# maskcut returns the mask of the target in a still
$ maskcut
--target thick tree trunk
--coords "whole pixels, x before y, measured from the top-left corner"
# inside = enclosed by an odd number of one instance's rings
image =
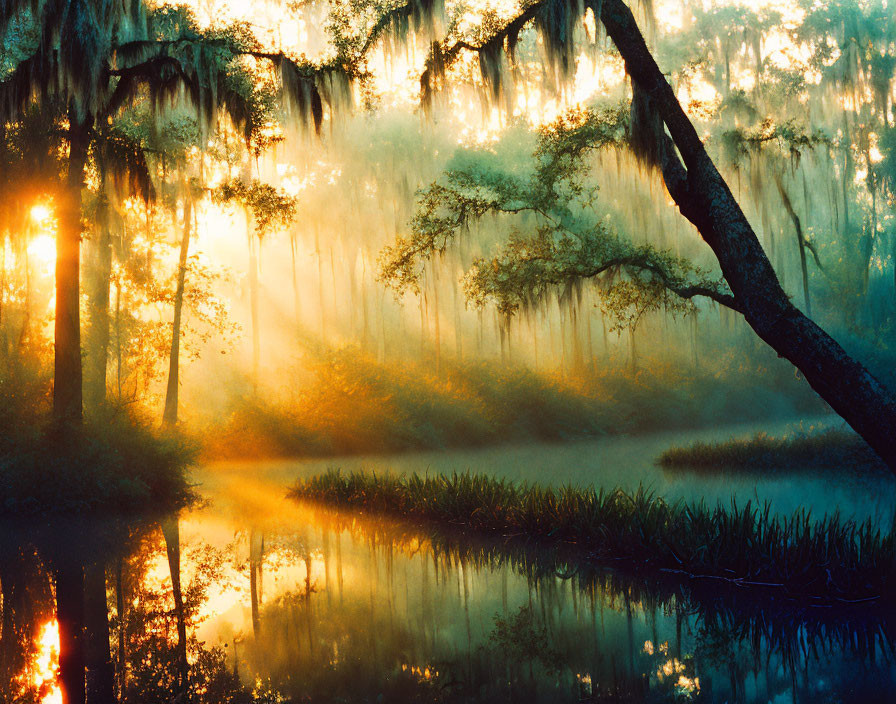
[[[624,60],[629,74],[668,129],[683,164],[667,138],[660,146],[661,167],[668,190],[682,212],[695,226],[712,249],[745,318],[760,338],[797,367],[820,396],[857,431],[896,472],[896,443],[892,442],[893,429],[896,425],[896,403],[888,390],[861,365],[850,357],[841,346],[792,304],[783,290],[755,234],[724,180],[709,157],[699,136],[678,102],[674,92],[649,51],[630,10],[621,0],[603,0],[601,20]]]
[[[183,694],[188,684],[188,674],[186,619],[181,580],[180,556],[179,521],[178,516],[171,516],[162,520],[161,525],[165,541],[171,579],[178,635],[177,649],[178,663],[178,681],[179,691]]]
[[[62,694],[62,704],[85,704],[85,658],[83,633],[84,629],[84,575],[82,566],[75,556],[63,556],[55,568],[56,609],[60,643],[59,652],[59,681]]]
[[[114,669],[111,657],[110,635],[108,617],[105,567],[101,560],[86,566],[84,572],[85,645],[86,663],[86,704],[114,704],[115,700]]]
[[[79,276],[82,198],[81,193],[84,181],[92,120],[79,121],[73,109],[69,115],[70,124],[69,133],[70,149],[66,187],[61,202],[56,250],[55,360],[54,371],[54,419],[59,426],[78,426],[82,418],[82,377],[80,337],[79,297],[80,287]]]
[[[179,385],[179,359],[182,313],[187,265],[192,222],[192,206],[191,199],[187,195],[184,205],[184,213],[183,230],[179,256],[179,264],[174,306],[171,349],[169,359],[169,371],[163,417],[163,425],[170,427],[176,425],[178,419]]]

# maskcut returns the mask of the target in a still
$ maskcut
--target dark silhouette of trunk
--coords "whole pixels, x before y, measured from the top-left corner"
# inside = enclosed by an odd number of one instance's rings
[[[105,567],[101,560],[87,564],[84,570],[84,593],[86,680],[86,704],[114,704],[115,700],[114,668],[111,657],[111,646],[107,604]]]
[[[179,360],[182,313],[187,265],[192,222],[192,206],[191,197],[187,195],[184,202],[183,229],[179,255],[179,264],[174,304],[171,347],[169,359],[169,370],[163,417],[163,425],[170,428],[177,424],[178,416],[179,376]]]
[[[80,286],[79,277],[82,195],[92,119],[80,120],[73,108],[69,113],[69,138],[70,150],[66,185],[61,201],[56,248],[56,281],[55,346],[53,414],[57,426],[79,426],[82,418],[82,372],[81,361],[79,299]]]
[[[118,636],[118,693],[119,701],[125,701],[127,697],[127,674],[126,651],[126,635],[127,627],[123,572],[124,568],[124,558],[119,554],[116,563],[116,607],[119,621]]]
[[[175,605],[175,613],[177,624],[178,639],[177,646],[178,670],[178,686],[181,693],[186,690],[189,675],[187,653],[186,618],[181,581],[179,525],[179,520],[177,516],[171,516],[162,520],[161,525],[166,544],[166,549],[172,585],[172,592]]]
[[[106,379],[110,333],[110,320],[109,315],[112,255],[110,227],[107,196],[104,189],[100,195],[100,203],[97,221],[99,231],[95,246],[91,287],[89,298],[89,321],[85,377],[85,399],[88,406],[96,407],[104,402],[106,394]]]
[[[667,188],[683,215],[691,221],[714,252],[735,298],[736,307],[756,333],[780,355],[793,363],[822,398],[855,429],[896,472],[896,444],[891,441],[896,421],[896,403],[888,390],[860,364],[851,358],[838,343],[791,303],[781,286],[755,234],[724,180],[708,155],[700,138],[678,101],[673,90],[650,53],[629,8],[620,0],[603,0],[601,20],[624,60],[635,87],[649,103],[650,114],[658,116],[668,129],[671,139],[660,125],[655,135],[658,149],[657,159]]]
[[[63,704],[85,704],[85,658],[83,632],[84,628],[84,572],[80,562],[76,556],[62,555],[57,562],[55,574],[56,608],[60,642],[59,653],[59,680]]]

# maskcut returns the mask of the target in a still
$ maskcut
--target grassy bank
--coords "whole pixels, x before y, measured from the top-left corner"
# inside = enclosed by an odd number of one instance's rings
[[[745,439],[734,439],[721,443],[696,443],[687,447],[674,447],[667,450],[658,458],[658,464],[667,469],[689,469],[708,472],[722,470],[761,471],[835,470],[839,473],[846,469],[876,470],[882,472],[888,472],[886,466],[863,440],[853,433],[839,430],[828,430],[817,434],[777,437],[761,434]]]
[[[197,456],[196,448],[179,433],[159,431],[158,425],[131,408],[108,405],[85,413],[83,425],[74,432],[60,433],[54,430],[51,411],[51,386],[47,377],[31,371],[16,376],[10,373],[0,375],[0,521],[16,524],[31,520],[41,522],[58,518],[90,519],[129,514],[160,514],[179,509],[194,499],[187,477],[187,471]]]
[[[290,491],[293,498],[345,509],[387,515],[420,524],[444,527],[481,535],[533,542],[548,547],[563,545],[573,548],[579,560],[605,564],[634,574],[653,573],[685,580],[699,580],[823,603],[881,602],[892,598],[896,577],[896,548],[891,534],[885,534],[869,523],[858,524],[835,516],[813,522],[805,512],[785,519],[752,505],[710,508],[703,505],[671,504],[640,490],[634,494],[565,488],[556,490],[535,486],[520,486],[501,480],[467,474],[447,476],[380,476],[364,473],[343,474],[336,471],[298,482]]]

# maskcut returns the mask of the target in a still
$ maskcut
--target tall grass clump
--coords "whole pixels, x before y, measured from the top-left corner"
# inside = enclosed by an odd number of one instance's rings
[[[674,447],[667,450],[658,458],[658,464],[667,469],[690,469],[702,471],[727,470],[758,471],[783,471],[829,469],[877,469],[886,473],[886,466],[864,441],[854,433],[835,429],[830,429],[816,434],[797,434],[781,437],[776,437],[761,433],[745,439],[732,439],[722,443],[696,443],[686,447]]]
[[[561,544],[574,549],[579,558],[637,573],[658,573],[684,579],[710,580],[722,586],[772,591],[783,596],[826,602],[892,601],[896,584],[896,554],[892,532],[885,532],[870,522],[859,523],[831,515],[816,521],[805,511],[786,518],[773,515],[768,505],[760,507],[753,503],[710,508],[703,504],[671,503],[642,489],[633,493],[519,485],[503,480],[472,474],[395,476],[333,471],[298,482],[291,490],[291,497],[342,509],[387,515],[420,524],[452,528],[464,532],[532,542],[548,547]]]

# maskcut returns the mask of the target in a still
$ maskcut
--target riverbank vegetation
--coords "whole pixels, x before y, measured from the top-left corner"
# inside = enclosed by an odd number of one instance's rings
[[[745,439],[734,439],[719,443],[698,443],[685,447],[673,447],[662,453],[656,462],[666,470],[692,470],[700,472],[731,471],[760,472],[793,472],[823,470],[841,474],[845,471],[850,473],[887,472],[887,468],[865,442],[848,430],[829,429],[821,432],[776,437],[761,433]]]
[[[712,508],[702,504],[670,503],[641,489],[634,493],[516,485],[509,481],[468,474],[402,477],[334,471],[298,482],[291,490],[291,497],[351,511],[386,515],[413,523],[446,527],[474,534],[533,542],[547,546],[572,545],[579,559],[634,573],[653,573],[718,584],[720,588],[749,589],[823,604],[889,601],[896,574],[896,546],[889,525],[883,528],[830,516],[815,519],[805,512],[781,518],[752,503]]]
[[[658,358],[634,371],[624,360],[610,360],[571,372],[557,369],[536,371],[521,365],[503,365],[489,361],[443,361],[438,370],[430,364],[411,361],[382,362],[358,349],[327,350],[306,362],[307,372],[295,377],[287,392],[263,398],[249,395],[230,401],[230,412],[206,421],[204,456],[209,458],[325,456],[487,446],[508,443],[555,442],[601,436],[709,427],[717,424],[792,418],[794,414],[819,415],[827,411],[814,395],[781,364],[747,366],[735,355],[722,356],[699,369]]]
[[[39,370],[21,370],[13,377],[0,374],[0,521],[42,520],[51,517],[79,517],[85,520],[123,515],[158,515],[177,510],[194,500],[187,473],[197,456],[196,445],[176,430],[162,431],[136,409],[106,405],[89,411],[78,434],[61,431],[52,421],[48,377]]]

